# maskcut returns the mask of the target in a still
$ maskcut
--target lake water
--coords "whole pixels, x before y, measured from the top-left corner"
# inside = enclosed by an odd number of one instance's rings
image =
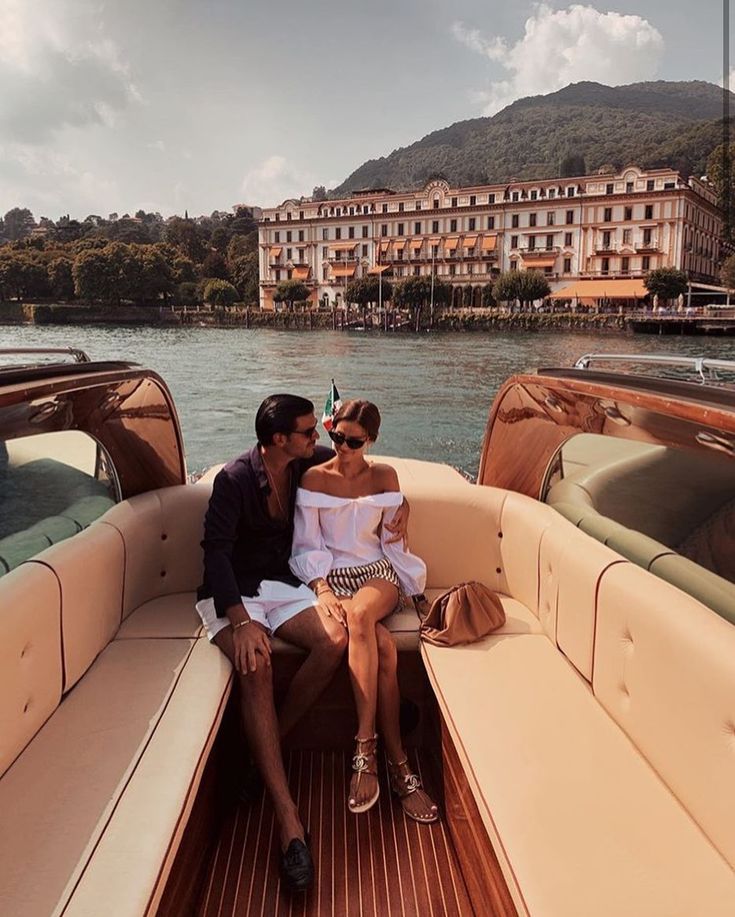
[[[123,359],[138,362],[157,371],[169,384],[178,407],[190,471],[198,471],[242,452],[252,444],[255,411],[264,397],[273,392],[294,392],[314,400],[319,417],[333,376],[342,398],[361,397],[377,402],[384,418],[375,452],[447,462],[473,477],[477,472],[481,441],[490,406],[500,384],[511,374],[541,366],[568,366],[586,352],[673,353],[735,360],[735,338],[691,338],[674,336],[557,334],[553,333],[469,334],[395,334],[192,328],[167,329],[128,327],[5,327],[0,327],[0,347],[81,347],[94,359]]]

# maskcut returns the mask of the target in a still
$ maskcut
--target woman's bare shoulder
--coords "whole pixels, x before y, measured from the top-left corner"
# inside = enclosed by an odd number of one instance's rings
[[[400,491],[400,485],[398,475],[395,469],[390,465],[383,463],[372,463],[371,468],[373,479],[376,485],[379,486],[382,492]]]
[[[325,492],[326,483],[329,475],[329,471],[327,467],[331,462],[312,467],[306,470],[300,479],[299,486],[305,489],[318,492]]]

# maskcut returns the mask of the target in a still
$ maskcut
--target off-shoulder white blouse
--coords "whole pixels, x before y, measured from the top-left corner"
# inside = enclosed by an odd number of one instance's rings
[[[363,565],[387,558],[397,573],[404,593],[409,596],[423,593],[426,580],[426,566],[422,560],[405,549],[401,542],[387,543],[390,534],[383,523],[391,521],[403,499],[401,492],[391,492],[354,498],[337,497],[300,488],[297,491],[292,551],[290,566],[293,573],[305,583],[324,577],[333,569]]]

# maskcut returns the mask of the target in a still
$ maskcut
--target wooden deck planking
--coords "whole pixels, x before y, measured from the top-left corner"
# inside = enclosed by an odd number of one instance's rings
[[[291,896],[280,885],[278,869],[278,840],[272,808],[265,794],[248,806],[235,807],[224,823],[197,912],[197,917],[466,917],[473,913],[450,838],[442,822],[426,827],[406,818],[397,799],[390,794],[385,764],[381,768],[381,797],[371,812],[356,816],[347,810],[346,799],[349,786],[349,757],[339,752],[298,750],[288,753],[286,763],[290,786],[311,834],[311,847],[315,862],[316,882],[307,895]],[[420,752],[413,753],[422,773]],[[426,773],[427,789],[433,789]]]

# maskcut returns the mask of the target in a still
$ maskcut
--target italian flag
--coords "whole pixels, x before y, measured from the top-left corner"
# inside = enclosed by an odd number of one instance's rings
[[[342,402],[338,391],[335,385],[334,379],[332,379],[330,389],[325,404],[322,419],[323,426],[328,432],[332,428],[334,416],[341,406]]]

